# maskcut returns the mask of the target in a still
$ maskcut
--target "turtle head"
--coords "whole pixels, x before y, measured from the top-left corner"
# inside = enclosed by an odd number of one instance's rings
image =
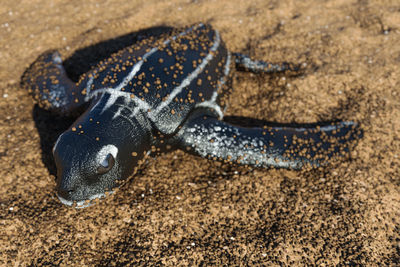
[[[122,117],[113,118],[113,113],[107,111],[101,114],[101,118],[84,114],[72,125],[70,129],[62,134],[57,141],[53,149],[54,158],[57,168],[57,193],[59,198],[62,203],[70,206],[74,204],[79,208],[89,206],[94,199],[105,197],[107,193],[112,193],[115,188],[120,185],[122,181],[130,177],[141,162],[149,146],[149,134],[135,118],[129,119]]]

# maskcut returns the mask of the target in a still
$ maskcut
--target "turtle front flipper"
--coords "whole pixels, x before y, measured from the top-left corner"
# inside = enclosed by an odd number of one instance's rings
[[[46,52],[39,56],[37,60],[24,72],[21,83],[22,87],[26,88],[42,108],[64,115],[71,115],[86,102],[85,101],[83,96],[73,81],[69,79],[62,64],[62,60],[59,53],[54,50]]]
[[[345,156],[349,151],[350,144],[362,134],[355,122],[341,122],[330,125],[310,128],[278,127],[251,128],[237,127],[209,116],[200,116],[189,120],[179,132],[179,145],[181,149],[206,158],[223,161],[234,162],[240,164],[266,168],[271,167],[298,169],[302,168],[306,166],[317,167],[324,165],[332,158],[338,156]]]
[[[239,70],[247,71],[255,73],[275,73],[287,71],[295,71],[299,70],[299,66],[295,65],[291,63],[284,62],[280,63],[272,63],[258,60],[254,60],[249,57],[249,56],[239,53],[233,53],[233,55],[235,59],[236,68]]]

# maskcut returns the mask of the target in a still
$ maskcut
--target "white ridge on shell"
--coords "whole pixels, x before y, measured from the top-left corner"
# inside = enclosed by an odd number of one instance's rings
[[[130,72],[124,79],[120,84],[115,87],[107,88],[103,88],[99,89],[92,93],[90,91],[94,78],[92,77],[89,79],[86,85],[86,89],[88,97],[84,99],[87,100],[91,99],[97,96],[101,93],[107,92],[111,95],[104,106],[100,114],[102,113],[114,104],[120,96],[130,97],[130,93],[122,91],[120,90],[127,85],[134,77],[140,70],[145,60],[157,51],[158,51],[158,47],[154,47],[148,52],[144,55],[142,59],[133,66]],[[176,36],[173,36],[172,38],[165,41],[164,45],[170,44],[171,40],[175,40],[178,37],[183,36],[193,30],[195,26],[194,26],[182,32]],[[133,98],[135,102],[138,106],[144,110],[150,109],[150,105],[146,101],[140,100]],[[201,27],[203,24],[200,23],[198,26]],[[93,106],[92,110],[95,108]]]
[[[156,52],[159,48],[153,48],[142,57],[144,58],[135,64],[129,74],[125,77],[123,81],[115,87],[103,88],[98,89],[91,93],[91,89],[94,79],[92,75],[86,85],[87,96],[85,100],[93,99],[99,96],[99,94],[101,99],[106,93],[110,95],[103,107],[100,114],[109,108],[122,96],[127,101],[133,101],[136,105],[133,113],[130,117],[135,117],[140,110],[145,111],[151,110],[148,115],[151,120],[156,120],[158,115],[162,110],[164,108],[169,105],[176,95],[180,93],[184,87],[188,86],[204,69],[205,67],[213,57],[220,44],[220,36],[217,30],[215,32],[214,42],[209,52],[198,67],[184,79],[180,85],[174,88],[168,98],[164,101],[154,110],[152,110],[151,105],[147,102],[137,97],[132,98],[130,92],[121,91],[121,89],[127,85],[140,70],[145,60],[150,56]],[[225,82],[226,77],[223,77],[220,80],[218,89],[213,94],[211,99],[198,104],[194,107],[207,107],[216,111],[221,120],[223,117],[223,112],[220,106],[215,103],[218,95],[218,91]],[[196,25],[165,41],[164,44],[168,44],[173,40],[190,32],[196,27],[200,27],[204,25],[201,23]],[[228,51],[227,61],[225,65],[224,72],[225,76],[229,74],[230,69],[229,68],[231,60],[231,56]],[[118,111],[114,114],[113,119],[121,115],[122,107],[120,107]],[[91,111],[97,108],[101,101],[99,101],[92,107]]]
[[[161,112],[161,110],[170,104],[176,96],[178,94],[182,91],[182,89],[189,85],[196,77],[198,77],[210,60],[212,60],[214,53],[218,48],[220,44],[220,37],[219,33],[216,29],[215,31],[215,35],[214,42],[210,50],[210,51],[205,58],[204,58],[199,66],[185,78],[179,86],[175,87],[171,93],[166,100],[161,103],[155,110],[151,112],[150,117],[150,118],[155,119],[157,115]]]

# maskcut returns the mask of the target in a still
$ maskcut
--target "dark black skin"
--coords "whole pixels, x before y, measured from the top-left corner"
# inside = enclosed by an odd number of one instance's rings
[[[69,130],[62,134],[54,147],[53,152],[57,168],[57,187],[58,195],[68,200],[73,196],[75,200],[79,201],[84,200],[89,196],[97,194],[101,194],[118,186],[120,181],[132,175],[134,168],[150,148],[151,140],[151,132],[144,117],[139,115],[135,118],[128,120],[123,117],[117,119],[111,120],[114,114],[112,109],[106,111],[99,116],[95,116],[99,109],[94,109],[93,112],[86,112],[79,117]],[[115,145],[119,150],[116,158],[111,155],[107,155],[108,167],[106,168],[99,163],[94,156],[99,152],[99,147],[103,147],[110,144]],[[136,151],[138,156],[132,157],[132,151]],[[115,132],[119,133],[118,138],[115,138]],[[124,128],[124,132],[119,130]],[[85,176],[85,180],[80,178]]]
[[[265,168],[273,167],[299,169],[309,166],[316,167],[326,164],[332,157],[345,155],[352,141],[360,136],[360,132],[354,122],[340,122],[324,127],[302,128],[280,128],[276,127],[254,128],[237,127],[221,120],[231,87],[231,78],[235,68],[258,73],[273,73],[296,69],[288,63],[276,64],[252,60],[245,55],[229,53],[217,32],[207,25],[200,24],[180,31],[176,31],[156,39],[149,38],[134,46],[123,49],[82,77],[76,85],[68,79],[57,51],[49,51],[38,58],[23,76],[23,86],[29,90],[42,107],[64,115],[77,113],[83,108],[87,109],[68,130],[60,136],[54,147],[54,156],[58,172],[57,185],[58,196],[63,203],[70,205],[75,201],[80,208],[89,205],[85,201],[100,197],[117,186],[133,174],[149,152],[164,152],[168,150],[182,149],[190,153],[211,159]]]

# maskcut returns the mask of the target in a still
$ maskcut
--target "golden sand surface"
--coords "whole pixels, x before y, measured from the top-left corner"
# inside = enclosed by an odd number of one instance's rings
[[[313,265],[330,266],[339,264],[384,265],[400,265],[400,4],[398,0],[333,0],[329,1],[261,0],[181,0],[163,1],[89,0],[85,1],[5,0],[0,8],[0,266],[32,265],[37,266],[50,264],[67,266],[136,264],[141,265]],[[255,58],[273,62],[306,63],[304,73],[294,77],[260,75],[238,72],[233,83],[234,88],[227,114],[283,123],[300,123],[336,120],[356,120],[362,125],[364,136],[351,154],[351,159],[310,171],[270,170],[252,169],[213,162],[178,151],[150,159],[137,175],[128,181],[114,194],[87,209],[73,209],[61,204],[55,195],[54,168],[51,149],[59,134],[69,126],[73,120],[54,116],[36,106],[32,99],[20,85],[21,75],[40,54],[49,49],[59,49],[69,74],[74,79],[94,65],[100,55],[133,41],[140,30],[158,27],[183,27],[197,22],[208,23],[218,29],[229,50],[248,54]]]

